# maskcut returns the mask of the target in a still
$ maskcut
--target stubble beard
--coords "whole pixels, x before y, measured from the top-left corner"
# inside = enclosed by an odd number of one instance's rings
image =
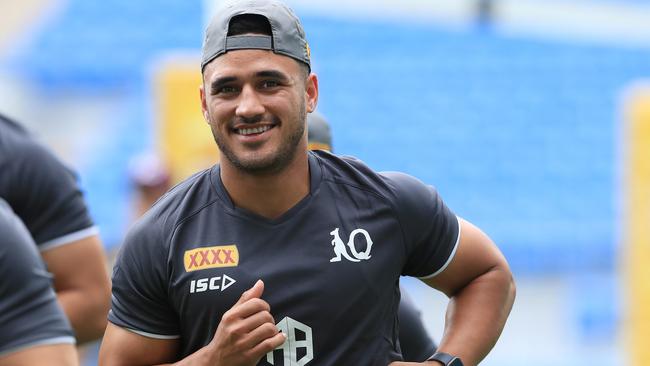
[[[233,151],[220,134],[216,130],[211,123],[210,125],[214,139],[222,154],[222,158],[226,159],[237,169],[244,173],[252,175],[269,175],[276,174],[284,170],[294,159],[299,145],[305,131],[306,113],[306,107],[303,100],[298,117],[299,121],[295,125],[298,127],[285,140],[281,141],[280,145],[275,153],[265,158],[249,159],[242,159],[238,156]],[[282,127],[286,128],[288,124],[284,123]]]

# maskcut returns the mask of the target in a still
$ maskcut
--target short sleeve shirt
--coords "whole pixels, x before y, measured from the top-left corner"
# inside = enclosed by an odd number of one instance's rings
[[[41,251],[93,235],[98,232],[90,217],[74,173],[64,165],[47,149],[35,141],[29,133],[16,123],[0,115],[0,177],[0,197],[7,201],[14,211],[26,225],[34,240]]]
[[[260,278],[266,283],[262,298],[269,303],[278,327],[289,337],[282,347],[262,358],[260,365],[298,364],[305,365],[385,365],[401,358],[398,339],[399,276],[427,277],[442,271],[454,255],[459,235],[458,219],[444,204],[435,190],[412,177],[401,173],[376,173],[355,158],[344,158],[318,151],[309,154],[310,194],[278,219],[270,220],[234,206],[221,181],[219,166],[203,171],[171,190],[132,228],[123,245],[113,272],[113,299],[109,320],[117,325],[153,338],[179,338],[182,358],[210,343],[222,315]]]
[[[58,303],[52,287],[52,279],[45,267],[27,230],[19,219],[14,214],[6,202],[0,199],[0,237],[2,238],[0,248],[0,357],[23,349],[39,345],[54,344],[75,344],[75,339],[70,325]]]

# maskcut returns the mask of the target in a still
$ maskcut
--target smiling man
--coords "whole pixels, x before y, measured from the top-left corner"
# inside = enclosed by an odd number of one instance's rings
[[[507,263],[493,242],[474,225],[455,216],[432,187],[402,173],[376,173],[358,160],[307,150],[306,115],[316,109],[319,79],[310,70],[309,48],[300,22],[286,5],[274,0],[249,0],[223,3],[206,31],[202,58],[203,84],[200,91],[203,113],[222,155],[220,164],[198,173],[170,191],[133,227],[124,244],[113,272],[113,303],[100,355],[100,365],[132,365],[174,363],[181,365],[350,365],[395,366],[416,364],[401,361],[398,333],[399,276],[412,275],[450,296],[445,333],[436,354],[422,365],[476,365],[491,349],[501,333],[514,300],[514,283]]]

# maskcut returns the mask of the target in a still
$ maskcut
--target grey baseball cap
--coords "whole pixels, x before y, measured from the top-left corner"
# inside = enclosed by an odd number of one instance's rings
[[[306,39],[304,30],[299,20],[293,11],[285,4],[277,0],[227,0],[217,7],[215,14],[206,29],[202,50],[201,71],[210,62],[219,56],[231,50],[252,49],[270,50],[278,54],[294,58],[310,67],[310,49]],[[233,17],[244,14],[254,14],[264,16],[270,23],[272,32],[271,36],[257,34],[228,36],[229,26]]]
[[[317,112],[313,112],[307,115],[308,141],[308,146],[310,150],[323,150],[332,151],[332,140],[330,126],[324,116]]]

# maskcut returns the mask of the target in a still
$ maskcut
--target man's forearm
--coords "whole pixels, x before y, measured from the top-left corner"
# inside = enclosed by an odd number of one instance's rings
[[[510,271],[503,267],[495,267],[475,279],[457,293],[452,296],[447,310],[444,334],[439,346],[439,351],[459,356],[465,365],[473,366],[478,364],[489,352],[494,346],[504,327],[515,298],[515,285]]]
[[[109,304],[104,293],[97,291],[86,291],[82,289],[71,289],[57,292],[57,298],[64,312],[69,320],[74,331],[78,344],[95,340],[100,338],[103,334],[106,327]]]

